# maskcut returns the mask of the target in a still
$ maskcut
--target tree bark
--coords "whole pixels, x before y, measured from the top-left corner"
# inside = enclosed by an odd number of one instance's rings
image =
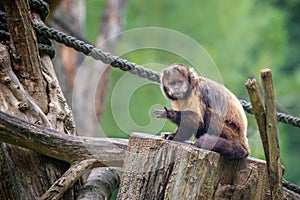
[[[94,167],[105,166],[123,166],[124,173],[118,199],[135,199],[139,196],[146,198],[166,199],[179,196],[185,199],[242,199],[246,198],[255,199],[270,199],[270,195],[265,162],[253,159],[247,159],[232,161],[227,160],[216,153],[196,148],[188,144],[170,141],[162,141],[160,137],[138,134],[133,133],[125,155],[126,140],[118,139],[92,138],[66,135],[44,127],[30,123],[7,114],[0,112],[0,140],[39,152],[48,156],[69,162],[73,165],[54,184],[43,197],[55,197],[59,196],[89,169]],[[88,183],[80,194],[80,199],[89,196],[103,198],[100,193],[107,197],[118,184],[118,178],[112,173],[105,173],[97,168],[90,174]],[[284,199],[300,199],[300,195],[284,188]]]
[[[95,200],[101,200],[110,199],[113,192],[119,187],[121,172],[122,168],[95,168],[90,174],[86,182],[82,188],[80,189],[79,194],[77,200],[84,200],[88,199]]]
[[[251,158],[236,160],[228,160],[217,153],[197,148],[191,145],[170,141],[162,141],[159,137],[139,134],[131,134],[124,162],[123,171],[120,188],[117,199],[200,199],[204,200],[219,199],[234,199],[238,200],[243,199],[270,199],[270,191],[267,178],[266,167],[266,162]],[[284,199],[300,199],[300,196],[289,191],[284,190]]]
[[[268,145],[269,145],[267,132],[266,131],[266,116],[265,111],[261,98],[259,91],[258,85],[256,79],[248,79],[246,83],[247,91],[248,89],[248,94],[250,98],[251,103],[253,106],[253,112],[256,119],[262,142],[265,154],[266,161],[269,162],[269,149]]]
[[[265,103],[266,123],[266,131],[268,140],[268,144],[269,162],[267,162],[268,168],[269,181],[271,190],[272,199],[282,199],[283,194],[282,185],[282,173],[280,153],[277,122],[275,95],[272,79],[272,73],[270,69],[261,69],[261,74],[264,96]]]
[[[0,44],[0,110],[18,117],[25,119],[30,122],[52,128],[65,133],[75,134],[75,128],[72,113],[66,103],[60,88],[49,56],[38,54],[37,43],[34,30],[32,27],[33,20],[36,23],[42,23],[37,14],[31,15],[27,0],[19,0],[17,1],[3,0],[7,17],[8,26],[11,38],[10,47]],[[51,185],[56,180],[66,171],[69,165],[68,163],[47,157],[28,150],[10,145],[2,142],[0,148],[0,176],[2,177],[0,183],[0,199],[38,199]],[[74,199],[75,190],[73,188],[63,196],[64,199]]]
[[[127,145],[127,141],[123,139],[101,138],[82,137],[64,134],[48,128],[30,123],[2,112],[0,112],[0,141],[22,147],[56,159],[62,160],[72,164],[86,160],[96,159],[95,166],[122,166],[124,156],[124,152]]]

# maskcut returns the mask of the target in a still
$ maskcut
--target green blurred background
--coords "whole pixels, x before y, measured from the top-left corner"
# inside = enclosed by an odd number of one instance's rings
[[[130,30],[134,28],[153,27],[161,27],[176,30],[192,38],[204,47],[216,64],[221,75],[224,83],[238,98],[249,100],[245,86],[246,79],[255,77],[260,83],[260,69],[267,67],[273,70],[273,78],[277,101],[278,111],[287,113],[299,117],[300,109],[299,103],[300,79],[300,0],[278,0],[268,1],[228,0],[224,1],[216,0],[191,0],[187,1],[175,0],[154,0],[150,1],[130,0],[127,4],[124,30]],[[132,130],[121,130],[112,113],[112,96],[117,82],[124,76],[124,72],[114,69],[111,73],[110,91],[106,103],[106,108],[103,114],[101,122],[102,133],[110,137],[117,137],[128,138],[129,132],[134,131],[141,131],[154,134],[158,131],[153,132],[153,126],[147,127],[154,118],[149,114],[155,104],[171,106],[160,91],[159,85],[148,83],[134,90],[128,101],[128,105],[124,105],[123,92],[125,97],[128,92],[125,86],[117,98],[113,98],[115,108],[120,116],[127,115],[121,112],[129,112],[131,118],[137,126],[132,126]],[[300,130],[289,125],[279,124],[280,145],[282,161],[286,168],[284,177],[300,186]],[[167,65],[177,62],[182,62],[188,64],[185,60],[168,52],[152,49],[143,49],[126,53],[121,57],[138,64],[157,63]],[[248,115],[249,124],[248,137],[253,157],[264,159],[261,142],[253,115]],[[99,19],[99,13],[104,9],[104,2],[96,0],[87,0],[87,19]],[[91,41],[95,41],[99,27],[98,20],[87,20],[87,38]],[[166,121],[161,131],[173,131],[175,126]],[[121,38],[120,46],[129,44]],[[145,66],[156,69],[151,64]]]

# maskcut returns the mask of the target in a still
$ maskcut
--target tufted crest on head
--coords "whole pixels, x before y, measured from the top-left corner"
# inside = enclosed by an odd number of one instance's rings
[[[188,79],[193,88],[196,82],[195,80],[199,77],[198,76],[194,69],[194,68],[186,66],[180,63],[175,63],[171,65],[163,70],[163,76],[169,76],[171,74],[177,73],[181,73],[182,75]]]

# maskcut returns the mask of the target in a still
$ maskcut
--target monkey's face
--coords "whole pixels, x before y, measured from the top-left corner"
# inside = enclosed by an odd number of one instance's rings
[[[191,86],[189,82],[189,72],[188,68],[182,65],[172,65],[164,70],[163,72],[162,79],[162,87],[165,94],[169,99],[174,100],[180,100],[184,99],[188,97],[191,91]]]

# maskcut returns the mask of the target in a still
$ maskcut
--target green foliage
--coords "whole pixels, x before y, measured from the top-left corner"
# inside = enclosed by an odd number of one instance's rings
[[[299,95],[295,90],[300,87],[300,59],[299,55],[300,49],[300,41],[299,26],[293,25],[300,20],[297,8],[300,8],[300,0],[292,0],[285,2],[280,0],[274,1],[247,1],[229,0],[225,1],[213,0],[192,0],[188,1],[160,0],[146,1],[132,0],[128,2],[125,30],[146,27],[162,27],[178,31],[191,37],[205,48],[217,66],[225,85],[241,99],[248,99],[244,84],[247,78],[254,77],[260,80],[260,70],[265,67],[271,68],[273,72],[274,84],[279,110],[295,115],[300,114]],[[101,131],[110,137],[128,137],[129,131],[142,131],[154,134],[164,131],[172,131],[176,127],[168,122],[162,125],[162,130],[157,130],[148,124],[157,123],[150,114],[154,104],[170,107],[169,103],[161,93],[158,85],[149,83],[137,88],[132,94],[129,101],[121,97],[127,95],[129,88],[124,87],[117,99],[112,97],[122,77],[127,76],[127,74],[118,70],[112,70],[111,77],[111,88],[107,99],[106,108],[101,121]],[[299,130],[285,125],[280,125],[280,140],[283,162],[286,166],[286,178],[300,184],[300,173],[297,168],[300,164],[298,157],[300,137]],[[186,58],[177,55],[163,50],[142,48],[133,50],[123,53],[119,50],[121,56],[129,61],[144,65],[156,70],[161,70],[162,64],[167,65],[177,62],[190,64]],[[264,158],[264,155],[257,127],[253,116],[248,115],[249,123],[249,141],[253,157]],[[103,8],[103,2],[87,0],[88,15],[86,19],[98,19]],[[94,40],[98,28],[95,24],[95,20],[87,20],[87,35]],[[127,123],[133,123],[131,130],[125,125],[120,127],[116,119],[117,117],[112,114],[114,109],[118,111],[116,114]],[[120,43],[120,49],[137,45],[136,41],[127,41],[123,38]],[[143,41],[151,43],[154,37],[145,37]],[[201,73],[205,66],[198,66]],[[128,80],[136,81],[133,75]],[[130,86],[130,81],[123,84]],[[128,122],[128,116],[124,112],[130,113]],[[165,41],[159,41],[162,45]]]
[[[86,25],[86,30],[87,28],[86,35],[87,39],[88,37],[88,41],[96,41],[96,36],[98,35],[99,29],[99,20],[101,23],[101,15],[104,9],[105,3],[105,1],[91,0],[86,0],[87,20],[88,18]]]

